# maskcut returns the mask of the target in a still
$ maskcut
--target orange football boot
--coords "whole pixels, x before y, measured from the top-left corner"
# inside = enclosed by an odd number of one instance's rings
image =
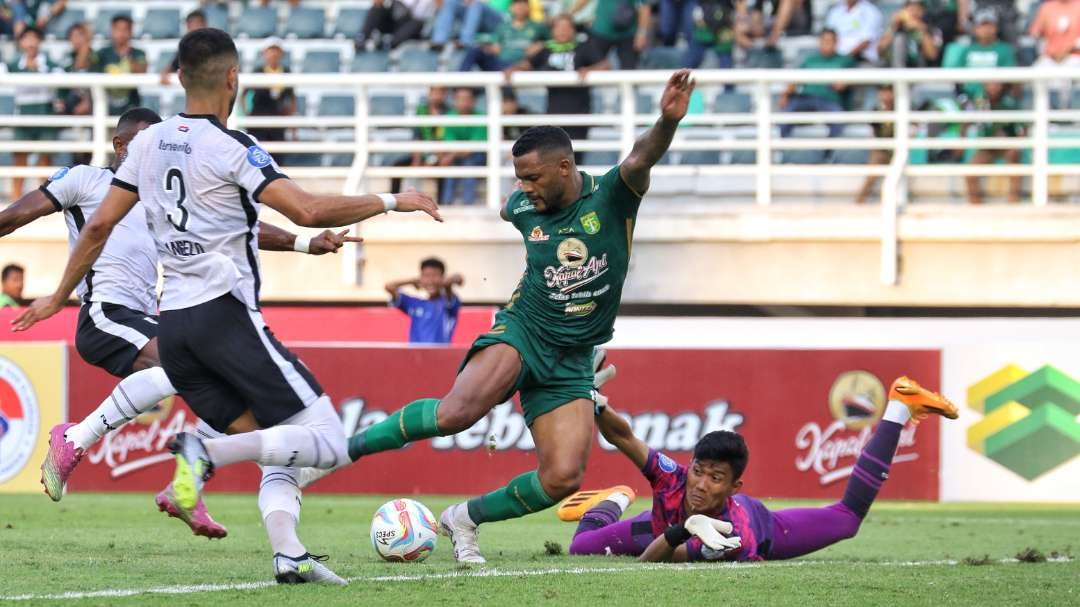
[[[957,407],[941,394],[930,391],[922,387],[914,380],[905,376],[901,376],[894,381],[889,392],[889,400],[897,400],[903,403],[910,409],[912,422],[917,423],[931,414],[936,414],[951,419],[957,419],[959,414]]]
[[[621,492],[628,496],[631,504],[636,498],[635,492],[628,486],[621,485],[601,490],[580,491],[567,498],[558,508],[557,514],[560,519],[567,522],[578,521],[590,509],[614,493]]]

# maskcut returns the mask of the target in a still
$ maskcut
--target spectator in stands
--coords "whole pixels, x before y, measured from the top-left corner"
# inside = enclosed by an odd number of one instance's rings
[[[13,7],[9,4],[5,3],[5,4],[0,5],[0,36],[13,36],[14,32],[14,12]]]
[[[490,42],[470,47],[464,56],[459,71],[470,71],[477,66],[484,71],[502,71],[525,58],[527,50],[536,52],[548,36],[548,28],[541,22],[531,20],[528,0],[512,0],[510,6],[510,19],[503,22],[496,28]]]
[[[1021,33],[1019,26],[1020,14],[1017,8],[1017,0],[974,0],[975,8],[972,12],[976,13],[986,11],[994,14],[997,19],[997,34],[1000,39],[1014,45],[1018,40]]]
[[[843,112],[842,96],[849,85],[840,83],[792,85],[791,83],[779,99],[782,112]],[[807,56],[798,67],[805,69],[830,69],[855,67],[855,61],[851,54],[838,54],[838,36],[832,29],[824,29],[819,36],[819,50]],[[828,124],[829,137],[838,136],[842,129],[841,124]],[[795,125],[789,123],[780,125],[780,135],[787,138]]]
[[[245,112],[251,116],[291,116],[297,113],[297,99],[293,87],[277,86],[269,88],[250,88],[245,95]],[[284,53],[281,40],[277,38],[269,38],[262,51],[263,63],[256,71],[257,73],[272,74],[280,74],[289,73],[289,69],[282,64]],[[262,141],[285,141],[286,128],[264,128],[252,128],[248,130],[253,136]]]
[[[771,23],[770,32],[766,41],[766,48],[775,48],[784,33],[794,36],[809,35],[812,31],[814,18],[811,4],[811,0],[770,0],[770,6]],[[751,33],[753,37],[763,37],[766,23],[766,0],[754,0],[750,9]]]
[[[719,68],[730,68],[734,66],[733,53],[735,45],[748,49],[751,45],[749,17],[746,13],[746,3],[742,1],[724,0],[703,0],[693,11],[693,27],[682,63],[683,67],[692,68],[699,68],[704,61],[707,51],[711,50],[717,55]]]
[[[186,32],[190,32],[206,28],[208,24],[206,15],[200,8],[192,11],[186,16],[185,21]],[[177,55],[174,55],[170,63],[160,72],[160,81],[162,85],[167,85],[171,83],[171,76],[179,70],[179,63]]]
[[[31,27],[44,32],[49,22],[63,13],[66,8],[67,0],[15,0],[11,5],[13,17],[13,32],[16,37],[26,28]]]
[[[971,0],[925,0],[926,20],[931,26],[941,31],[942,37],[942,47],[954,41],[958,34],[967,31],[971,8]]]
[[[1031,36],[1041,40],[1043,44],[1042,55],[1035,61],[1035,66],[1065,67],[1075,69],[1080,66],[1080,0],[1046,0],[1039,8],[1029,32]],[[1064,79],[1053,84],[1053,88],[1058,91],[1059,106],[1068,108],[1071,104],[1071,80]]]
[[[416,116],[435,116],[447,114],[449,109],[446,104],[447,94],[446,86],[432,86],[429,90],[427,97],[419,103],[416,109]],[[433,166],[438,164],[439,157],[435,154],[425,154],[417,152],[409,156],[405,156],[393,162],[393,166]],[[414,129],[414,139],[421,141],[442,141],[444,126],[422,126]],[[402,191],[402,178],[392,178],[391,183],[391,191],[396,192]],[[438,199],[440,199],[443,187],[443,180],[438,180]]]
[[[24,27],[16,40],[20,52],[15,61],[7,66],[8,71],[14,73],[37,73],[41,74],[64,71],[60,67],[54,64],[40,48],[44,35],[37,27]],[[15,114],[20,115],[50,115],[64,112],[63,102],[59,98],[55,89],[43,86],[23,86],[15,88]],[[14,133],[15,139],[19,141],[50,141],[56,138],[58,129],[53,127],[25,126],[15,128]],[[23,194],[23,178],[15,176],[12,180],[11,199],[18,199]],[[29,152],[14,152],[13,157],[15,167],[24,167],[28,165]],[[48,166],[50,158],[48,154],[37,154],[37,166]]]
[[[878,42],[878,53],[887,60],[892,67],[924,67],[937,65],[944,36],[940,30],[926,21],[924,0],[907,0],[906,5],[891,17],[889,25]]]
[[[1019,110],[1019,102],[1012,94],[1008,85],[1000,82],[988,82],[983,84],[982,90],[969,106],[976,111]],[[970,164],[988,164],[1002,160],[1010,164],[1018,164],[1021,159],[1020,149],[981,149],[972,154],[969,160]],[[1025,128],[1019,123],[981,123],[975,126],[979,137],[1023,137]],[[971,204],[981,204],[983,200],[980,190],[978,176],[965,176],[968,199]],[[1008,202],[1013,203],[1019,202],[1021,193],[1021,176],[1008,176]]]
[[[84,23],[76,23],[68,28],[67,35],[71,48],[65,68],[68,73],[95,73],[103,71],[99,55],[91,46],[92,36],[88,26]],[[92,95],[90,89],[63,89],[58,92],[64,104],[64,114],[83,116],[92,114]],[[74,164],[88,164],[93,156],[88,152],[81,152],[73,155]],[[79,129],[86,135],[86,129]]]
[[[510,87],[502,87],[502,99],[501,112],[504,116],[527,115],[532,113],[528,109],[520,104],[515,91]],[[503,139],[506,141],[515,141],[530,127],[522,126],[505,126],[503,129]]]
[[[15,307],[21,305],[23,292],[25,271],[23,267],[16,264],[7,264],[0,273],[0,307]]]
[[[692,36],[695,25],[695,12],[698,12],[698,3],[694,0],[657,0],[657,15],[658,19],[657,28],[658,42],[664,46],[675,46],[680,35],[688,41],[692,40]]]
[[[111,44],[98,52],[105,74],[141,74],[147,71],[146,55],[143,51],[131,45],[133,22],[131,17],[125,14],[118,14],[112,18],[110,36]],[[121,115],[127,110],[141,105],[141,97],[137,88],[107,89],[109,114],[113,116]]]
[[[611,69],[605,54],[598,51],[598,47],[587,41],[579,44],[573,18],[568,15],[559,15],[552,20],[552,39],[545,42],[540,49],[506,71],[508,77],[514,71],[538,70],[543,71],[576,71],[583,77],[590,71]],[[591,87],[569,87],[553,86],[547,88],[547,113],[552,114],[576,114],[591,113]],[[588,127],[580,126],[564,126],[565,130],[573,140],[586,139]],[[581,153],[575,153],[577,162],[582,163]]]
[[[843,0],[831,8],[826,16],[825,27],[836,32],[836,45],[838,54],[850,56],[858,62],[874,63],[878,62],[878,42],[882,34],[884,17],[881,11],[868,0]]]
[[[384,286],[391,297],[391,305],[410,316],[409,343],[432,343],[445,344],[451,342],[462,303],[452,289],[465,283],[462,274],[446,275],[445,264],[438,258],[427,258],[420,263],[420,277],[390,282]],[[426,295],[426,299],[408,295],[401,292],[403,286],[410,286]]]
[[[358,51],[371,44],[376,48],[383,48],[387,46],[392,50],[408,40],[419,38],[426,22],[434,16],[436,7],[435,0],[374,0],[361,29],[354,42]],[[381,38],[371,42],[371,35],[377,31]],[[388,44],[381,40],[382,35],[387,35],[391,38]]]
[[[462,178],[445,178],[440,193],[440,204],[449,205],[460,201],[467,205],[477,203],[476,194],[479,179],[475,177],[464,177]],[[443,141],[471,142],[482,142],[487,140],[487,126],[463,126],[455,125],[443,127]],[[461,87],[455,90],[453,106],[447,114],[453,116],[474,116],[483,115],[483,111],[476,107],[475,93],[471,88]],[[439,155],[439,165],[444,167],[451,166],[464,166],[471,167],[484,166],[487,156],[482,152],[444,152]],[[460,197],[457,196],[460,188]]]
[[[945,67],[990,68],[1017,66],[1014,46],[999,40],[997,27],[998,17],[992,10],[979,10],[975,16],[974,38],[970,44],[962,47],[958,52],[946,53],[953,56],[946,62]],[[984,94],[982,83],[964,83],[962,89],[969,99],[976,99]],[[961,44],[959,41],[952,44]]]
[[[475,45],[477,33],[489,33],[495,31],[504,20],[503,14],[490,6],[486,0],[441,0],[441,5],[436,14],[431,35],[431,42],[435,48],[441,48],[449,42],[456,42],[462,46],[469,47]],[[461,22],[460,29],[456,27],[459,20]]]
[[[594,54],[605,58],[611,50],[615,49],[620,69],[636,69],[641,53],[647,46],[651,23],[651,6],[644,0],[596,0],[596,15],[589,30],[590,42],[595,47]],[[570,12],[575,13],[584,8],[590,0],[578,0]]]
[[[893,87],[890,83],[878,86],[876,111],[893,111],[895,99]],[[895,124],[891,121],[883,121],[870,124],[875,138],[882,139],[890,139],[895,137]],[[875,149],[870,151],[868,164],[873,165],[881,165],[891,163],[892,155],[892,150]],[[862,204],[867,200],[876,182],[881,178],[871,175],[866,177],[863,185],[856,199],[856,204]]]

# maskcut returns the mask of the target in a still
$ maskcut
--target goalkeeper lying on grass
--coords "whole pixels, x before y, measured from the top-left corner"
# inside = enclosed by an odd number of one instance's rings
[[[902,427],[910,420],[917,422],[931,413],[954,419],[959,415],[955,406],[942,396],[924,389],[912,380],[902,376],[893,382],[882,421],[858,459],[840,502],[821,508],[799,508],[770,511],[759,500],[739,493],[749,451],[741,435],[728,431],[709,432],[696,444],[690,466],[682,466],[634,436],[628,422],[611,410],[602,394],[597,401],[597,421],[601,434],[631,460],[649,481],[653,492],[652,509],[630,519],[619,520],[634,498],[633,490],[623,486],[597,492],[581,492],[567,499],[559,513],[564,520],[580,520],[569,550],[573,555],[606,554],[638,556],[641,561],[689,561],[712,560],[739,561],[789,559],[813,552],[855,535],[889,472]],[[597,386],[613,375],[613,366],[597,374]]]

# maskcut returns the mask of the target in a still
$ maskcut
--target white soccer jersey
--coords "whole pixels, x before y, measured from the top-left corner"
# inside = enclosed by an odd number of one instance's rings
[[[77,288],[78,296],[85,302],[113,303],[150,315],[156,315],[157,251],[147,226],[143,208],[138,205],[115,227],[100,256]],[[95,212],[107,193],[114,175],[112,169],[81,165],[61,169],[39,188],[58,210],[64,213],[69,232],[69,248],[73,249],[82,228]]]
[[[284,177],[271,157],[246,133],[227,129],[214,116],[181,114],[140,131],[129,145],[129,153],[112,183],[138,194],[155,241],[164,272],[164,288],[160,305],[161,311],[189,308],[231,292],[251,309],[258,309],[260,281],[258,250],[258,197],[263,188],[273,180]]]

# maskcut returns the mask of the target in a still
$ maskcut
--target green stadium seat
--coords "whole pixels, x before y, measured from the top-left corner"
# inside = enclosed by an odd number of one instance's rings
[[[61,39],[66,38],[67,31],[72,25],[85,21],[86,13],[82,8],[69,7],[57,17],[51,20],[46,27],[46,34],[54,36]]]
[[[277,13],[275,8],[268,7],[248,6],[244,10],[239,19],[234,32],[237,36],[246,36],[252,38],[265,38],[275,35],[277,28]]]
[[[304,58],[301,71],[306,74],[315,73],[337,73],[341,71],[341,59],[340,54],[337,50],[331,51],[324,50],[320,51],[308,51]]]
[[[714,111],[718,113],[750,113],[752,110],[752,99],[749,94],[736,92],[724,92],[718,94],[714,102]]]
[[[288,16],[285,28],[285,35],[294,35],[298,38],[305,39],[322,38],[325,30],[325,11],[321,8],[306,7],[300,6],[292,9]]]
[[[101,7],[98,11],[94,24],[94,32],[108,38],[111,30],[111,22],[114,17],[118,15],[126,15],[130,17],[132,13],[130,9],[123,9],[112,7]]]
[[[398,58],[397,64],[399,72],[434,72],[438,71],[439,58],[437,54],[430,50],[422,48],[413,47],[404,49]]]
[[[209,27],[225,31],[229,31],[229,16],[227,7],[223,4],[206,4],[202,9],[207,18],[207,23]]]
[[[404,97],[399,95],[374,95],[370,98],[369,105],[369,115],[374,116],[404,116],[406,105]]]
[[[155,39],[171,39],[180,37],[180,24],[181,18],[179,9],[159,8],[150,8],[141,23],[141,33]]]
[[[325,95],[320,101],[318,112],[318,116],[351,116],[355,115],[355,98],[351,95]]]
[[[380,73],[389,71],[390,63],[390,58],[388,53],[384,51],[359,51],[353,58],[350,71],[358,73]]]
[[[369,10],[365,8],[342,8],[338,13],[335,20],[333,34],[335,36],[341,36],[352,39],[360,32]]]

